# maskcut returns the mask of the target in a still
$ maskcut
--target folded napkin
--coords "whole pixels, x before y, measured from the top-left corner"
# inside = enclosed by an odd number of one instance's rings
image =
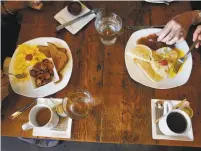
[[[70,14],[67,9],[67,7],[66,7],[63,9],[53,17],[61,24],[65,23],[85,14],[91,10],[89,9],[85,6],[85,5],[80,2],[82,6],[82,11],[79,15],[75,16]],[[78,21],[74,23],[73,24],[66,27],[65,28],[74,35],[75,34],[80,30],[89,22],[96,16],[95,14],[91,14]]]

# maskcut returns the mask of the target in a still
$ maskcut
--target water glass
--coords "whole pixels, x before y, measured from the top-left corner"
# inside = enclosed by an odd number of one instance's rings
[[[76,91],[65,98],[60,105],[58,105],[56,109],[58,114],[63,117],[65,117],[67,116],[73,119],[81,119],[87,117],[94,106],[94,100],[90,93],[86,90],[78,90]]]
[[[98,32],[99,33],[101,42],[105,45],[111,45],[115,43],[117,38],[118,34],[120,31],[122,27],[122,22],[121,18],[117,15],[113,13],[107,14],[102,12],[98,12],[97,15],[95,22],[95,27]]]

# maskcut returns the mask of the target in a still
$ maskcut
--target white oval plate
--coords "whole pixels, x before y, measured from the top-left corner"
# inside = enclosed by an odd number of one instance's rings
[[[149,79],[138,66],[134,63],[133,58],[129,57],[131,56],[126,55],[128,51],[135,47],[138,39],[139,39],[142,37],[147,36],[151,34],[159,32],[162,29],[154,28],[150,28],[148,29],[144,29],[134,32],[129,39],[126,46],[125,51],[125,63],[129,74],[132,79],[148,87],[159,89],[168,89],[180,86],[185,84],[188,80],[190,76],[192,68],[192,57],[190,53],[184,65],[182,70],[172,79],[168,78],[163,80],[159,82],[154,82]],[[185,53],[189,50],[188,44],[187,44],[185,40],[184,40],[175,44],[175,47],[181,50]]]
[[[15,93],[25,96],[30,97],[36,98],[37,97],[44,97],[55,93],[61,90],[65,87],[66,87],[70,79],[72,73],[73,63],[72,55],[69,47],[67,43],[61,39],[49,37],[43,37],[39,38],[33,39],[22,44],[36,45],[40,45],[47,46],[47,42],[49,42],[53,43],[57,46],[67,49],[68,61],[61,73],[63,77],[61,81],[59,83],[55,84],[54,82],[48,83],[48,84],[36,89],[34,89],[31,79],[25,82],[16,82],[16,80],[12,80],[15,78],[11,76],[9,78],[11,86]],[[16,49],[12,57],[9,68],[9,72],[13,73],[14,61],[14,59],[17,53],[18,49]]]

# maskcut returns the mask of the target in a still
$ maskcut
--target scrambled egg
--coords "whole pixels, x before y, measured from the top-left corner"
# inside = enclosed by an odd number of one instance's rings
[[[35,65],[37,62],[41,62],[43,59],[48,58],[45,55],[38,50],[37,46],[33,46],[25,44],[21,44],[23,45],[19,45],[17,49],[17,53],[14,59],[14,68],[13,70],[14,74],[20,74],[25,73],[27,76],[25,78],[21,79],[20,80],[24,81],[29,79],[30,77],[28,69],[28,67]],[[17,80],[19,80],[18,78]]]

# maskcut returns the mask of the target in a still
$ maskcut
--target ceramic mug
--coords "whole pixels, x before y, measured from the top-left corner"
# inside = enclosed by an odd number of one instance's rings
[[[56,112],[52,110],[49,106],[43,104],[39,104],[35,106],[34,106],[29,113],[29,122],[26,123],[22,125],[22,129],[24,130],[28,130],[34,128],[40,128],[51,129],[55,127],[57,126],[55,125],[57,125],[59,121],[59,117]],[[37,122],[36,117],[37,113],[42,109],[45,109],[43,108],[48,108],[50,110],[51,114],[50,116],[51,116],[49,121],[44,126],[40,126]]]
[[[179,109],[173,109],[171,102],[167,101],[165,102],[164,103],[164,114],[163,112],[164,117],[161,118],[158,124],[159,124],[159,128],[162,133],[169,136],[177,136],[186,134],[190,129],[191,127],[192,126],[190,117],[183,111]],[[172,118],[172,122],[171,120]],[[179,131],[180,130],[182,131]]]

